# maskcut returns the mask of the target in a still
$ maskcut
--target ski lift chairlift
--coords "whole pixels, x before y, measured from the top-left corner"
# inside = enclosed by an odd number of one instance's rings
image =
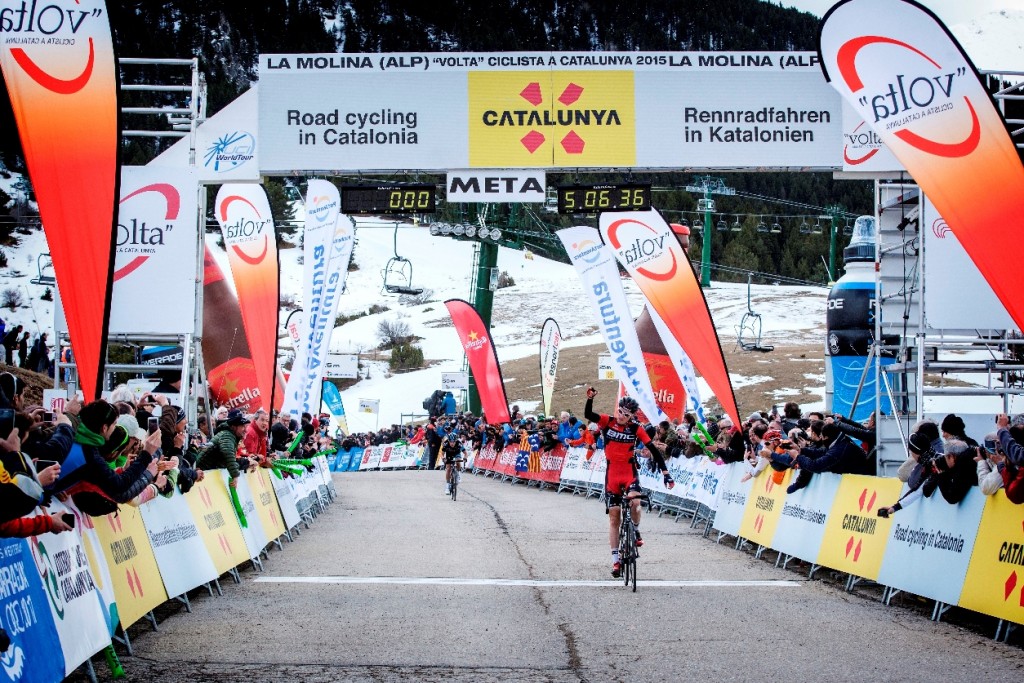
[[[731,232],[739,232],[743,229],[739,219],[739,215],[736,215],[735,219],[731,226]]]
[[[383,278],[383,291],[393,294],[417,296],[423,292],[423,288],[412,287],[413,266],[411,261],[399,255],[397,251],[397,236],[398,226],[396,222],[394,233],[393,248],[394,256],[389,259],[382,274]]]
[[[801,224],[799,230],[801,235],[807,235],[811,234],[811,227],[809,223],[805,219]]]
[[[758,233],[765,233],[769,232],[769,229],[762,218],[760,218],[756,229]]]
[[[51,255],[48,253],[41,253],[37,258],[37,267],[38,273],[37,277],[30,280],[32,284],[47,286],[56,286],[56,280]]]
[[[751,304],[751,287],[752,275],[748,273],[747,312],[743,315],[738,328],[737,343],[739,347],[746,351],[770,352],[774,350],[774,345],[767,345],[762,343],[762,322],[761,315],[753,311]]]
[[[777,217],[775,221],[771,226],[770,233],[775,234],[780,234],[782,231],[782,226],[778,221]]]

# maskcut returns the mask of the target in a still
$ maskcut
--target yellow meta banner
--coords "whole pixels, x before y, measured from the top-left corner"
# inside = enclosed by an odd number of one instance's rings
[[[901,492],[902,483],[899,479],[843,474],[826,526],[817,564],[868,579],[877,580],[880,571],[893,520],[879,517],[876,511],[881,507],[889,506],[896,502]]]
[[[740,536],[763,546],[770,547],[778,525],[787,493],[786,489],[789,484],[793,471],[787,470],[781,483],[776,483],[773,476],[774,470],[767,468],[756,478],[748,496],[740,531]]]
[[[244,539],[226,485],[220,477],[208,475],[201,481],[196,483],[193,488],[185,497],[197,527],[218,574],[222,574],[249,559]]]
[[[260,467],[256,471],[245,475],[248,479],[257,514],[268,539],[273,540],[285,533],[285,527],[276,494],[269,479],[271,475],[269,469]]]
[[[1003,490],[987,499],[959,603],[963,607],[1019,624],[1024,622],[1024,505],[1014,504],[1007,499]]]
[[[636,154],[634,73],[630,71],[486,71],[468,73],[469,103],[469,166],[488,168],[570,166],[626,166],[635,164]]]
[[[94,520],[94,526],[106,559],[122,628],[127,629],[147,613],[168,599],[151,544],[138,508],[123,504],[116,513]]]

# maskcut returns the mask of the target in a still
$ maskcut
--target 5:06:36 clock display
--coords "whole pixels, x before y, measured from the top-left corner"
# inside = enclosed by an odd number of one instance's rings
[[[557,200],[558,212],[566,214],[593,213],[604,211],[639,211],[651,209],[651,186],[638,184],[616,185],[585,185],[561,186],[557,188]]]

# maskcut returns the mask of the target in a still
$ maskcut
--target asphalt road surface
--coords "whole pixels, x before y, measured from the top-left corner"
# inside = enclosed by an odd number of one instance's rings
[[[223,597],[193,592],[191,615],[171,605],[158,610],[159,632],[142,622],[130,630],[136,655],[122,658],[130,680],[163,681],[592,681],[761,680],[796,681],[1022,681],[1024,657],[1018,633],[1009,646],[992,641],[991,632],[931,621],[912,597],[906,605],[883,606],[871,589],[848,594],[839,582],[806,579],[806,570],[777,570],[773,562],[707,539],[684,523],[647,514],[641,526],[646,543],[639,560],[640,586],[635,594],[611,579],[606,517],[599,501],[466,475],[455,503],[445,495],[440,472],[402,471],[335,474],[339,498],[291,543],[270,551],[263,571],[243,570],[241,585],[222,577]],[[102,679],[107,671],[101,662],[95,666]]]

